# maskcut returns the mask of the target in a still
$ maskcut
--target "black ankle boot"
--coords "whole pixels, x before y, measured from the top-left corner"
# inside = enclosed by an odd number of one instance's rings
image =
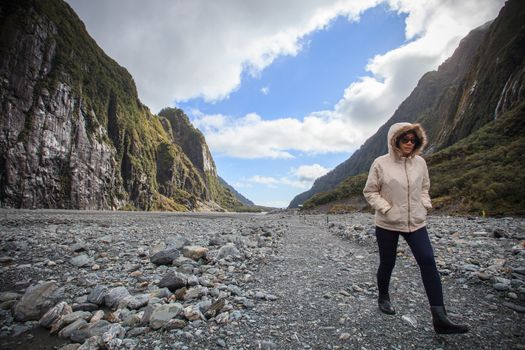
[[[378,304],[380,311],[386,314],[390,314],[391,315],[397,313],[391,304],[390,299],[388,294],[384,295],[380,294],[378,298]]]
[[[456,324],[450,321],[447,316],[444,306],[431,306],[431,311],[433,320],[433,324],[435,332],[441,334],[450,334],[465,333],[469,330],[467,326],[463,325]]]

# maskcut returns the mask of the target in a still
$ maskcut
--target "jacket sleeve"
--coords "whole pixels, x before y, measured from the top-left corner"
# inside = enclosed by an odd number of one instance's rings
[[[376,161],[374,161],[369,172],[368,176],[367,181],[363,190],[363,193],[367,201],[374,209],[379,211],[383,214],[386,214],[393,206],[380,195],[381,185],[381,177],[379,173],[379,167]]]
[[[426,209],[428,209],[432,208],[432,206],[431,199],[429,194],[430,184],[428,169],[426,163],[426,162],[423,158],[423,178],[421,196],[421,201],[423,205]]]

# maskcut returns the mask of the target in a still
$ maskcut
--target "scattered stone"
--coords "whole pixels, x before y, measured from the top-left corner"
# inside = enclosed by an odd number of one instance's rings
[[[111,289],[105,297],[104,300],[105,305],[114,310],[118,308],[119,308],[120,303],[126,298],[130,296],[131,296],[128,290],[124,287],[118,287]]]
[[[342,333],[339,338],[339,340],[348,340],[351,336],[351,334],[349,333]]]
[[[217,257],[217,259],[221,259],[232,256],[233,257],[240,257],[240,253],[236,246],[232,243],[228,243],[220,248]]]
[[[183,256],[190,259],[197,261],[205,256],[208,251],[208,248],[203,247],[199,246],[187,246],[183,247]]]
[[[149,319],[149,324],[152,329],[159,329],[170,320],[174,318],[180,314],[183,310],[182,304],[175,303],[173,304],[161,305],[155,308],[152,313]]]
[[[403,321],[414,328],[417,328],[418,324],[417,319],[412,315],[404,315],[401,317]]]
[[[520,305],[510,302],[503,302],[503,305],[519,313],[525,313],[525,306]]]
[[[12,300],[16,300],[20,299],[21,295],[19,293],[13,292],[1,292],[0,295],[0,302],[10,301]]]
[[[87,322],[83,319],[77,319],[76,321],[68,325],[59,332],[58,335],[61,338],[66,338],[64,339],[70,338],[73,332],[77,331],[87,324]]]
[[[158,265],[171,265],[174,259],[176,259],[180,255],[179,251],[175,248],[170,248],[161,251],[153,255],[150,260],[153,264]]]
[[[81,254],[81,255],[76,256],[70,260],[70,263],[75,266],[79,267],[83,267],[92,264],[92,260],[85,254]]]
[[[158,285],[160,287],[167,287],[171,292],[175,292],[178,289],[182,288],[186,286],[188,281],[188,276],[178,272],[170,270],[164,276],[161,280]]]
[[[45,328],[50,328],[52,324],[65,315],[72,313],[72,309],[66,302],[62,301],[55,306],[49,310],[41,317],[39,321],[39,325]]]
[[[104,302],[105,298],[109,292],[109,290],[107,286],[101,285],[97,285],[90,293],[88,297],[88,301],[97,305],[102,305]]]
[[[80,328],[72,332],[70,336],[71,341],[79,343],[84,343],[88,339],[94,336],[101,337],[104,333],[108,331],[111,324],[105,320],[100,320],[94,323],[90,323],[85,327]]]
[[[64,297],[64,289],[59,287],[56,282],[51,281],[29,287],[18,303],[14,307],[14,318],[19,321],[38,320],[54,305]]]

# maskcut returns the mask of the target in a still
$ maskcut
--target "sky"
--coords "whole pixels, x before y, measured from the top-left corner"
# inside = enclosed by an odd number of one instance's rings
[[[164,107],[177,107],[183,109],[194,125],[203,132],[216,164],[219,175],[246,197],[259,205],[285,208],[296,195],[309,189],[315,180],[347,159],[390,118],[401,102],[410,94],[423,74],[437,68],[454,50],[469,31],[496,17],[505,1],[501,0],[232,0],[211,1],[206,0],[66,0],[84,22],[89,33],[109,56],[128,69],[136,82],[140,100],[156,114]]]

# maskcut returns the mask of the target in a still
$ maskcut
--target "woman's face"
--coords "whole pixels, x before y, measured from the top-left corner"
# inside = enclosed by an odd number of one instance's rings
[[[410,155],[414,149],[416,141],[416,135],[413,133],[407,133],[401,137],[399,143],[399,147],[401,151],[403,156],[405,156],[405,157]]]

